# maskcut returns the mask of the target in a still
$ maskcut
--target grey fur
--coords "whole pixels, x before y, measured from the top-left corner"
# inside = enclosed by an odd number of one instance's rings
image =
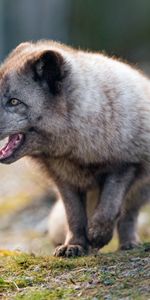
[[[11,163],[26,155],[31,156],[39,161],[44,166],[49,176],[52,177],[58,187],[65,206],[69,228],[64,245],[56,248],[55,256],[71,256],[80,255],[88,251],[89,244],[93,247],[102,247],[111,239],[114,228],[121,214],[127,194],[149,176],[150,148],[150,81],[143,75],[126,64],[99,54],[78,51],[54,42],[43,41],[36,43],[28,43],[22,44],[15,49],[1,67],[0,72],[0,94],[1,98],[0,139],[15,133],[24,133],[24,141],[18,149],[8,158],[0,161],[4,163]],[[88,191],[97,185],[101,186],[102,192],[88,230],[88,222],[86,214],[84,200]],[[17,98],[22,102],[13,108],[9,103],[10,98]],[[122,236],[122,229],[123,225],[119,225],[120,236]],[[128,223],[123,220],[121,224]]]
[[[128,250],[133,248],[139,244],[140,240],[137,231],[137,224],[140,208],[150,200],[150,184],[149,180],[143,183],[134,190],[131,189],[128,193],[121,208],[121,212],[116,223],[120,245],[119,248],[123,250]],[[59,196],[57,201],[53,207],[50,213],[48,226],[49,232],[49,237],[51,242],[55,247],[60,245],[64,243],[65,241],[68,229],[68,224],[64,206],[60,196]],[[98,187],[92,190],[88,191],[87,195],[86,204],[86,211],[88,219],[88,223],[90,224],[95,210],[95,208],[97,213],[97,205],[98,205],[101,193]]]

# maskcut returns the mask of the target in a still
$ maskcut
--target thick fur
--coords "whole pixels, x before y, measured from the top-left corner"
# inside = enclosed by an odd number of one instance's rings
[[[18,132],[24,133],[24,141],[18,149],[8,158],[1,161],[5,163],[11,163],[26,155],[31,156],[44,165],[49,176],[53,178],[58,188],[64,204],[68,223],[68,231],[64,245],[56,248],[55,256],[72,256],[84,254],[88,251],[89,245],[98,248],[108,243],[112,236],[115,225],[120,217],[125,200],[129,192],[136,189],[144,180],[149,180],[150,144],[150,81],[143,75],[128,65],[98,53],[94,54],[73,49],[55,42],[47,41],[42,41],[35,43],[24,43],[17,47],[10,55],[1,67],[0,72],[1,115],[0,120],[0,139]],[[87,192],[95,187],[101,190],[95,211],[89,225],[86,214],[85,201]],[[13,108],[8,101],[12,98],[17,98],[21,103]],[[117,225],[121,236],[123,231],[122,222]],[[127,216],[134,209],[129,209]],[[124,244],[128,241],[125,237]],[[130,242],[132,243],[133,233]]]
[[[127,195],[124,201],[124,203],[121,209],[121,213],[116,224],[118,234],[119,242],[119,248],[123,250],[129,250],[135,247],[140,243],[140,239],[138,235],[137,228],[137,224],[140,208],[150,200],[150,181],[145,182],[143,185],[139,187],[135,190],[131,190]],[[49,215],[48,226],[49,238],[54,247],[58,246],[65,243],[66,235],[67,237],[68,225],[67,218],[64,205],[62,200],[60,196],[52,208],[52,209]],[[95,189],[88,192],[86,203],[86,210],[88,221],[89,223],[92,218],[97,205],[99,200],[99,189]]]

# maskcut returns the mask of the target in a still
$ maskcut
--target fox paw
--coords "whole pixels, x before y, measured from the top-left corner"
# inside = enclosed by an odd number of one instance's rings
[[[85,255],[87,251],[81,246],[79,245],[63,245],[56,247],[56,248],[54,252],[54,256],[59,257],[72,257],[81,256]]]
[[[106,221],[104,223],[100,222],[92,222],[89,228],[89,239],[90,245],[94,248],[101,248],[107,244],[109,243],[109,242],[112,238],[113,234],[114,224],[110,222]]]
[[[121,244],[119,248],[119,250],[131,250],[139,246],[140,246],[140,242],[138,241],[128,241],[126,242]]]

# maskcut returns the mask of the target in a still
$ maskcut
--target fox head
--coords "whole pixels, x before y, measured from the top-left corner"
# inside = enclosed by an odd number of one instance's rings
[[[59,150],[57,136],[64,138],[64,132],[67,137],[68,123],[68,108],[66,92],[69,81],[71,69],[69,64],[60,51],[55,50],[55,47],[50,44],[44,43],[29,43],[27,42],[19,45],[9,56],[0,67],[0,141],[8,136],[8,142],[0,151],[0,162],[6,163],[10,163],[26,155],[48,155],[49,151],[47,147],[53,145],[51,151],[58,155]],[[65,140],[63,150],[65,151]],[[62,148],[60,152],[62,154]]]

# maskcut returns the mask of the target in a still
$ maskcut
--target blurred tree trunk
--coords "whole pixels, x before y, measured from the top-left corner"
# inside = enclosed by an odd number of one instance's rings
[[[4,0],[1,0],[0,3],[0,61],[1,61],[4,55],[4,30],[3,26],[4,22],[3,21],[4,17],[4,13],[3,10],[4,6],[3,3],[4,5]]]
[[[41,1],[33,0],[14,0],[12,1],[8,0],[0,1],[1,5],[1,11],[0,13],[4,12],[3,25],[1,30],[2,32],[2,36],[4,36],[4,42],[0,41],[0,45],[4,44],[5,55],[13,48],[18,44],[23,41],[29,40],[48,39],[52,39],[61,41],[68,42],[68,20],[70,9],[70,0],[39,0]]]

